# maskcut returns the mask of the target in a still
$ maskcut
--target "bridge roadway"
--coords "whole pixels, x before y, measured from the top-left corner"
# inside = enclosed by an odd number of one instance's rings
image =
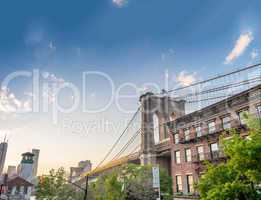
[[[98,177],[98,176],[107,172],[113,169],[128,163],[140,164],[140,155],[141,155],[140,151],[128,155],[115,160],[113,160],[89,172],[83,173],[80,178],[82,179],[87,176],[94,177]],[[170,172],[170,162],[171,158],[170,149],[170,140],[169,138],[165,140],[164,140],[157,144],[155,146],[156,155],[157,159],[157,163],[166,169]]]

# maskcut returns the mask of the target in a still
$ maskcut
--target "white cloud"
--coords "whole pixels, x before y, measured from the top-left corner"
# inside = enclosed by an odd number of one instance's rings
[[[185,71],[181,71],[177,77],[177,81],[180,85],[184,86],[188,86],[194,83],[198,80],[197,74],[196,72],[192,73],[188,73],[188,72],[184,70]]]
[[[17,98],[15,94],[11,92],[8,88],[0,88],[0,117],[2,113],[3,114],[7,114],[8,115],[17,113],[30,112],[32,111],[32,102],[34,95],[32,92],[24,92],[24,94],[26,98],[21,99]],[[51,103],[53,102],[55,97],[54,92],[55,89],[59,87],[65,82],[64,79],[58,77],[54,74],[47,72],[43,72],[42,75],[44,81],[48,83],[48,87],[46,91],[42,91],[43,93],[43,97],[48,99],[48,102]]]
[[[253,60],[256,59],[259,55],[258,50],[257,49],[253,49],[251,53],[250,54],[250,55]]]
[[[112,0],[113,3],[118,7],[123,7],[127,5],[128,4],[128,0]]]
[[[64,79],[60,78],[59,78],[54,74],[48,72],[44,72],[43,71],[42,76],[45,80],[50,82],[53,83],[63,84],[65,82]]]
[[[21,101],[17,99],[13,99],[13,103],[14,103],[16,107],[20,109],[22,106],[22,102]]]
[[[23,103],[23,107],[26,112],[28,112],[32,111],[32,102],[29,100],[28,100]]]
[[[31,100],[28,100],[24,102],[20,100],[12,93],[6,88],[2,88],[1,90],[0,88],[0,113],[8,114],[17,112],[22,111],[30,111],[31,109],[31,107],[29,107],[29,102]],[[25,104],[25,102],[28,102],[28,103]]]
[[[235,45],[233,49],[226,58],[225,60],[225,64],[229,64],[230,63],[241,55],[246,49],[253,40],[254,38],[252,32],[248,31],[250,32],[244,33],[246,34],[241,34],[237,41],[236,41]]]

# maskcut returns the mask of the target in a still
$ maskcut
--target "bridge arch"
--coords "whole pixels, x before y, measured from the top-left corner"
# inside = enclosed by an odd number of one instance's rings
[[[158,117],[156,113],[154,114],[153,115],[153,123],[154,137],[155,144],[158,144],[160,141],[160,125]]]
[[[157,126],[158,123],[158,142],[162,142],[169,137],[166,127],[164,123],[170,120],[171,116],[175,115],[177,117],[181,116],[185,114],[185,101],[172,99],[171,97],[163,95],[164,96],[155,95],[149,92],[140,97],[141,109],[141,150],[141,155],[140,160],[142,165],[151,164],[156,164],[156,151],[155,146],[157,142],[157,138],[155,136],[155,130],[154,130]]]

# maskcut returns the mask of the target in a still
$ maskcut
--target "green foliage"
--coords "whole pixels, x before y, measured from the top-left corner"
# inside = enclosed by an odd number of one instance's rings
[[[61,168],[56,171],[55,170],[51,170],[48,176],[41,176],[38,181],[38,184],[36,188],[36,199],[39,200],[82,200],[83,198],[83,193],[81,192],[76,191],[76,189],[71,185],[67,183],[66,178],[65,172],[63,168]]]
[[[90,188],[93,195],[93,199],[98,200],[141,200],[156,199],[156,195],[157,195],[152,187],[152,166],[144,166],[129,164],[114,170],[113,171],[98,178],[98,181],[92,184]],[[170,177],[165,170],[160,170],[161,184],[161,192],[165,195],[165,199],[172,199],[172,181]]]
[[[196,186],[200,194],[202,200],[232,200],[236,199],[243,200],[256,200],[261,199],[260,187],[261,181],[261,119],[253,119],[247,116],[249,131],[249,135],[247,138],[243,138],[238,134],[234,131],[231,131],[232,137],[228,139],[224,138],[221,139],[222,148],[225,154],[229,159],[226,163],[221,163],[217,165],[208,164],[207,169],[205,173]]]
[[[124,198],[124,193],[121,189],[122,187],[121,183],[117,180],[117,175],[116,170],[109,175],[105,175],[100,177],[95,183],[91,184],[90,188],[93,198],[93,199],[102,200],[123,200]]]

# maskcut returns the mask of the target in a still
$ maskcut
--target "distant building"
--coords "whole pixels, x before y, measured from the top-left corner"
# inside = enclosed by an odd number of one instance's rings
[[[39,158],[40,150],[36,149],[33,149],[32,152],[34,154],[33,161],[34,159],[33,168],[33,176],[36,177],[37,176],[38,168],[38,164]]]
[[[90,171],[92,168],[92,164],[90,160],[85,160],[87,161],[80,161],[78,164],[79,167],[83,169],[83,171]]]
[[[34,166],[34,154],[30,152],[29,152],[22,154],[22,160],[19,167],[19,173],[18,175],[24,179],[30,182],[32,182],[32,180],[33,180],[35,176],[34,175],[34,170],[33,172]]]
[[[21,164],[22,163],[18,164],[17,169],[17,174],[20,174],[21,170]]]
[[[87,161],[81,161],[79,162],[77,167],[71,167],[70,170],[70,178],[69,176],[70,181],[74,182],[83,172],[87,172],[92,170],[92,164],[90,160],[85,160]]]
[[[3,171],[5,163],[7,151],[8,145],[8,143],[4,141],[5,142],[0,143],[0,176],[3,172]]]
[[[13,177],[11,176],[17,175],[17,170],[16,166],[8,166],[7,172],[8,176],[9,177]]]

